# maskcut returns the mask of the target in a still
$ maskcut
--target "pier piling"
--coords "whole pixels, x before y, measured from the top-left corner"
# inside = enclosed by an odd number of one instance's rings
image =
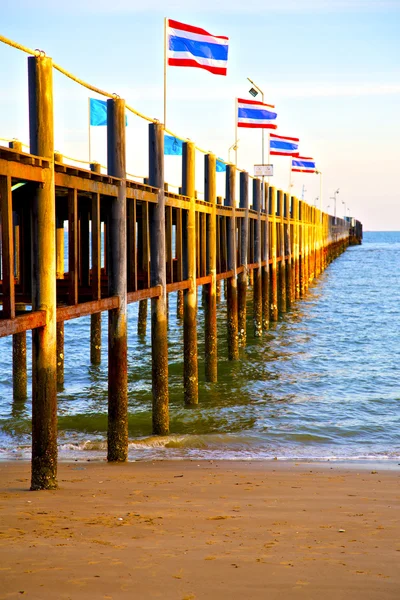
[[[262,335],[262,283],[261,260],[261,185],[261,181],[258,179],[253,179],[253,210],[257,212],[257,219],[254,224],[254,262],[256,266],[253,270],[253,324],[255,337],[258,337]]]
[[[216,280],[217,266],[216,205],[216,157],[212,154],[205,154],[205,200],[210,203],[212,211],[207,217],[207,274],[211,276],[211,282],[205,285],[205,375],[206,381],[213,382],[217,382],[217,295]]]
[[[195,146],[193,142],[183,142],[182,169],[182,194],[190,198],[188,210],[184,212],[183,219],[183,279],[189,281],[189,287],[184,290],[184,401],[186,406],[198,404],[198,381],[197,346],[197,295],[196,272],[196,259],[197,241],[199,237],[199,229],[196,235],[195,184]]]
[[[151,204],[149,212],[150,240],[150,287],[160,286],[160,295],[151,299],[151,329],[152,351],[152,381],[153,403],[152,417],[154,434],[165,435],[169,433],[169,406],[168,373],[167,315],[166,303],[165,220],[164,165],[164,132],[163,125],[159,123],[150,123],[149,128],[149,184],[158,188],[157,203]]]
[[[240,173],[240,196],[239,205],[245,212],[244,218],[241,219],[240,240],[240,249],[239,263],[241,270],[238,276],[238,320],[239,346],[246,347],[246,329],[247,313],[246,304],[247,298],[248,260],[247,256],[248,246],[249,212],[249,190],[248,173],[244,171]]]
[[[45,326],[32,330],[32,469],[31,490],[49,489],[57,487],[57,373],[56,358],[57,346],[56,323],[56,237],[54,171],[54,131],[53,112],[52,59],[45,56],[28,57],[30,152],[35,155],[46,157],[48,161],[48,168],[43,171],[44,185],[37,185],[32,201],[32,310],[45,312]]]
[[[127,269],[126,222],[126,155],[125,132],[125,101],[118,98],[107,100],[107,147],[108,169],[109,174],[120,179],[117,197],[112,198],[109,219],[109,295],[118,297],[119,307],[109,311],[108,336],[108,448],[107,457],[109,462],[119,462],[127,460],[128,446],[127,373],[127,283],[126,279]]]
[[[226,281],[227,314],[228,344],[228,356],[229,360],[237,360],[239,356],[238,329],[238,309],[237,286],[236,257],[236,232],[235,197],[236,169],[234,165],[227,165],[226,170],[226,192],[225,205],[231,207],[231,212],[230,216],[226,218],[227,222],[227,268],[229,275]]]

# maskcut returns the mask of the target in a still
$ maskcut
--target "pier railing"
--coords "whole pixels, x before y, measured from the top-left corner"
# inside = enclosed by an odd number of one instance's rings
[[[255,336],[259,335],[307,291],[308,286],[349,243],[350,235],[360,240],[362,225],[330,216],[290,194],[261,182],[227,163],[225,199],[216,195],[216,157],[211,153],[204,154],[204,200],[198,199],[195,187],[195,145],[189,141],[183,143],[182,184],[179,193],[172,192],[164,180],[164,127],[158,121],[149,123],[149,177],[143,183],[127,179],[125,159],[125,101],[119,98],[108,98],[107,154],[108,158],[107,175],[94,162],[89,170],[71,166],[54,150],[53,119],[52,59],[41,55],[28,58],[30,153],[23,152],[20,142],[11,142],[8,148],[0,146],[0,200],[1,232],[0,337],[13,334],[13,380],[15,397],[26,397],[26,331],[32,330],[32,489],[56,486],[57,436],[57,385],[64,381],[64,322],[91,314],[90,358],[94,364],[101,362],[101,311],[108,311],[109,406],[108,459],[114,461],[126,460],[128,443],[127,414],[127,303],[139,302],[139,333],[146,332],[147,302],[151,298],[152,373],[153,385],[153,433],[168,434],[168,349],[167,344],[168,294],[177,292],[177,311],[184,324],[184,369],[183,395],[186,406],[198,404],[197,317],[198,289],[202,285],[205,311],[205,378],[211,382],[217,381],[217,304],[221,280],[226,280],[228,354],[231,360],[239,359],[239,346],[246,346],[246,321],[251,317]],[[248,284],[253,290],[252,314],[248,317],[246,300]]]

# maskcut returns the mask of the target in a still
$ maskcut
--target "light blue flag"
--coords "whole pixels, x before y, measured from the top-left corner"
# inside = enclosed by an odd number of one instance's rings
[[[172,155],[181,156],[183,152],[183,142],[177,138],[169,135],[164,135],[164,155]]]
[[[173,136],[165,134],[164,139],[164,154],[169,155],[182,156],[183,152],[183,141]],[[221,159],[217,159],[216,164],[216,172],[226,172],[226,163]]]
[[[90,126],[107,126],[107,101],[90,98]],[[125,124],[127,127],[128,123],[127,116],[125,116]]]

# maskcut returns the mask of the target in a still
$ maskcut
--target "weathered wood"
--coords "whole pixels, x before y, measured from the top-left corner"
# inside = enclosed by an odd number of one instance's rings
[[[14,275],[14,244],[12,194],[12,184],[10,176],[0,176],[0,205],[2,233],[2,281],[3,303],[3,311],[5,318],[15,318],[15,298]]]
[[[237,360],[239,356],[238,331],[238,309],[237,286],[236,263],[236,233],[235,210],[235,199],[236,169],[234,165],[227,165],[226,170],[226,192],[225,205],[231,207],[230,216],[226,218],[227,222],[226,236],[227,240],[227,269],[233,271],[233,276],[226,280],[227,313],[228,345],[228,356],[229,360]]]
[[[195,146],[193,142],[183,142],[182,169],[182,193],[191,199],[188,209],[183,216],[183,278],[190,281],[190,287],[184,290],[184,395],[185,405],[194,405],[198,403],[198,371],[197,348],[197,296],[196,273],[196,255],[198,235],[196,237],[195,184]]]
[[[278,271],[279,275],[278,280],[279,284],[278,291],[278,304],[279,312],[282,313],[286,312],[287,308],[286,283],[286,272],[285,249],[285,235],[284,212],[284,194],[281,189],[277,191],[277,199],[279,218],[279,262]]]
[[[27,398],[27,371],[26,348],[26,331],[13,335],[13,400],[16,401]],[[25,305],[17,305],[16,309],[24,311]]]
[[[164,134],[163,125],[159,123],[150,123],[149,128],[149,184],[158,188],[158,204],[151,205],[149,214],[151,247],[150,252],[151,263],[150,284],[153,287],[158,285],[162,286],[162,296],[151,299],[152,356],[153,424],[153,433],[160,435],[166,435],[169,431],[169,407],[168,374],[167,316],[166,303],[165,224],[164,166]]]
[[[300,247],[300,275],[299,279],[300,291],[300,298],[304,297],[305,293],[305,230],[305,222],[304,224],[305,215],[304,202],[299,200],[299,225]]]
[[[253,179],[253,210],[257,212],[257,220],[254,225],[254,261],[257,266],[253,271],[253,314],[254,334],[257,338],[262,335],[262,287],[261,246],[262,242],[261,237],[261,181],[258,179]]]
[[[176,235],[175,239],[176,249],[177,273],[178,281],[183,279],[183,237],[182,230],[183,212],[181,208],[176,209]],[[177,314],[178,318],[183,318],[183,314],[184,310],[183,305],[184,305],[183,298],[183,291],[178,289],[177,296]]]
[[[119,300],[119,307],[109,311],[108,342],[108,442],[107,459],[111,462],[126,461],[128,453],[128,406],[127,383],[127,280],[126,207],[126,155],[125,132],[125,100],[119,99],[107,99],[107,157],[108,173],[121,179],[117,197],[111,199],[111,205],[109,225],[109,276],[108,283],[110,296],[117,296]]]
[[[78,304],[78,198],[76,189],[68,189],[68,257],[69,289],[69,303],[73,305]]]
[[[216,208],[216,157],[212,154],[205,154],[205,200],[211,204],[213,210],[211,214],[207,215],[207,263],[206,268],[207,274],[211,275],[211,283],[204,285],[205,291],[205,375],[206,381],[213,382],[217,381],[218,364],[217,355],[217,295],[216,284],[217,250],[216,227],[217,223]]]
[[[277,262],[277,220],[276,216],[277,206],[277,191],[275,187],[270,187],[271,222],[271,251],[272,255],[271,274],[271,306],[270,315],[271,321],[277,322],[278,318],[278,285]]]
[[[32,331],[32,468],[31,489],[35,490],[56,488],[57,484],[57,416],[56,333],[56,235],[54,171],[54,125],[53,118],[52,59],[44,56],[28,57],[29,110],[30,153],[48,159],[48,166],[43,172],[44,185],[37,185],[32,202],[32,310],[46,312],[46,325]]]
[[[269,329],[270,317],[270,284],[269,249],[269,184],[264,182],[264,195],[263,199],[265,219],[262,223],[262,253],[261,251],[262,267],[262,322],[263,330],[266,331]]]
[[[92,226],[91,237],[92,263],[91,274],[91,287],[93,300],[101,300],[101,232],[100,209],[100,194],[93,193],[91,199],[91,222]],[[91,363],[98,366],[101,362],[101,313],[96,313],[91,315],[90,352]],[[91,163],[91,169],[95,172],[100,173],[100,165],[97,163]]]
[[[238,320],[239,346],[246,347],[246,333],[247,311],[246,305],[247,295],[247,289],[248,271],[247,266],[248,262],[248,258],[247,254],[248,250],[249,211],[249,180],[248,173],[244,171],[240,173],[240,191],[239,206],[245,210],[245,217],[241,219],[240,224],[239,264],[243,268],[238,276]]]
[[[294,284],[295,295],[294,293],[295,300],[300,298],[300,270],[299,247],[299,202],[297,197],[293,197],[293,209],[294,229],[293,252]]]
[[[292,305],[294,301],[292,281],[292,247],[290,217],[291,198],[289,193],[284,193],[284,203],[285,205],[284,210],[285,216],[287,220],[287,224],[285,228],[286,232],[285,249],[285,255],[287,256],[286,263],[286,301],[288,309]]]
[[[150,287],[150,278],[149,263],[150,259],[149,252],[150,245],[149,214],[149,206],[147,203],[142,205],[142,217],[139,232],[140,239],[139,243],[142,249],[142,266],[145,272],[145,287]],[[146,336],[147,322],[147,299],[140,301],[138,315],[138,335],[142,338]]]
[[[57,385],[58,389],[62,388],[64,381],[64,322],[57,322],[56,337],[57,335]]]

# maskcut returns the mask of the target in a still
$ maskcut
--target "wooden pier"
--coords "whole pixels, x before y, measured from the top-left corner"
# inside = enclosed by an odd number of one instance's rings
[[[13,393],[16,398],[26,396],[26,331],[32,330],[32,489],[45,489],[57,486],[57,384],[64,382],[64,322],[91,314],[91,337],[88,347],[93,364],[101,362],[101,312],[108,311],[108,461],[125,461],[128,449],[127,334],[127,304],[140,301],[139,333],[146,331],[147,301],[151,300],[153,432],[165,436],[169,431],[167,313],[176,309],[183,319],[184,337],[184,357],[183,400],[188,407],[202,401],[198,394],[197,315],[198,291],[202,288],[205,311],[205,380],[215,383],[218,375],[217,328],[217,295],[221,279],[226,281],[228,359],[238,360],[240,346],[246,346],[246,321],[252,319],[255,337],[260,335],[299,299],[305,296],[310,283],[350,244],[361,242],[362,224],[333,218],[284,191],[265,185],[230,164],[226,165],[226,198],[216,198],[216,156],[205,153],[204,201],[197,198],[195,187],[195,147],[191,141],[183,144],[181,193],[170,192],[164,178],[164,129],[162,123],[149,123],[149,177],[142,183],[127,178],[125,159],[125,101],[119,98],[107,100],[108,121],[107,134],[108,171],[105,175],[95,163],[88,170],[64,164],[62,156],[54,153],[52,59],[42,55],[28,57],[30,153],[22,152],[21,144],[13,141],[8,148],[0,146],[1,284],[0,337],[13,335]],[[246,314],[247,286],[253,287],[253,314]],[[177,307],[168,302],[168,294],[179,291]],[[64,248],[64,232],[68,229],[68,243]],[[68,270],[64,272],[64,256],[68,256]]]

